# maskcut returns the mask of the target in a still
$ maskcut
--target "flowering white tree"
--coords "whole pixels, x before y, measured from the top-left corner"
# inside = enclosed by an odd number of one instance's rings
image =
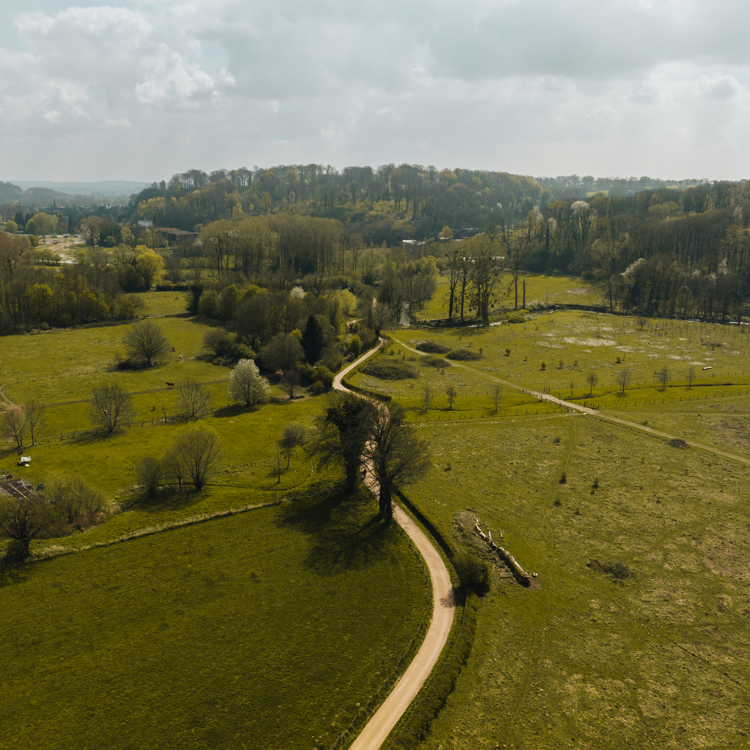
[[[234,400],[245,402],[246,406],[252,406],[266,402],[270,394],[270,386],[267,379],[261,376],[258,368],[254,361],[249,359],[241,359],[233,369],[230,375],[229,394]]]

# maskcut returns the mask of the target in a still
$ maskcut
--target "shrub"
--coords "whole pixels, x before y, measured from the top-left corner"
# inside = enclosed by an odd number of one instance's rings
[[[446,354],[450,349],[449,347],[434,341],[425,341],[417,344],[415,348],[420,351],[432,354]]]
[[[602,573],[609,575],[616,581],[622,581],[635,576],[634,572],[627,564],[620,562],[615,563],[607,562],[601,562],[595,559],[587,563],[587,567]]]
[[[443,358],[436,356],[432,355],[432,356],[423,357],[421,360],[421,365],[428,367],[432,367],[436,369],[442,369],[451,366],[450,363]]]
[[[559,481],[559,483],[563,484],[567,482],[567,476],[565,471],[563,471]]]
[[[457,349],[446,353],[446,359],[457,361],[474,361],[482,359],[482,355],[467,349]]]
[[[324,384],[319,380],[313,383],[310,390],[313,395],[320,395],[324,393],[326,389]]]
[[[334,376],[330,369],[322,365],[318,367],[315,377],[315,382],[323,385],[325,390],[329,390],[333,386]]]
[[[679,438],[675,438],[669,441],[670,446],[681,449],[685,449],[688,447],[688,443],[684,440]]]
[[[488,592],[490,588],[490,572],[489,567],[486,563],[476,556],[468,552],[461,550],[456,553],[452,561],[460,582],[463,587],[472,590],[480,595]]]
[[[399,380],[419,377],[419,373],[417,369],[413,364],[397,359],[386,359],[382,357],[379,357],[366,363],[362,370],[366,374],[376,377],[383,380]]]
[[[509,324],[517,324],[526,322],[526,317],[520,312],[515,311],[508,314],[506,319]]]

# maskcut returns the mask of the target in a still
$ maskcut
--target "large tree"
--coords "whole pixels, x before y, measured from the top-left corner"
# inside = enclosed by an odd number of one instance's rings
[[[43,497],[35,493],[28,496],[15,498],[0,496],[0,530],[8,537],[16,542],[16,554],[22,560],[28,557],[30,541],[44,533],[50,526],[52,513],[49,505],[45,502]]]
[[[326,345],[326,339],[325,330],[315,315],[311,314],[302,332],[301,345],[304,351],[305,359],[310,365],[314,365],[318,360],[323,349]]]
[[[209,409],[211,401],[211,395],[209,391],[199,383],[192,379],[188,379],[184,384],[179,386],[179,390],[177,398],[177,405],[185,419],[192,419],[200,417]]]
[[[366,442],[362,455],[365,464],[379,484],[379,509],[382,520],[387,523],[391,522],[393,514],[392,501],[393,490],[413,482],[426,473],[430,465],[428,443],[418,436],[415,428],[406,426],[403,421],[404,417],[403,409],[397,404],[387,405],[383,404],[378,406],[374,420],[369,424],[371,433]]]
[[[5,437],[14,440],[18,450],[23,449],[24,433],[26,422],[26,415],[21,407],[10,407],[4,412],[2,426]]]
[[[261,356],[264,367],[268,370],[273,371],[281,370],[283,374],[292,369],[304,358],[304,352],[300,343],[297,337],[291,334],[279,333],[271,339],[267,346],[265,346],[261,352]]]
[[[375,405],[366,400],[349,394],[337,393],[331,396],[330,404],[324,415],[316,421],[317,434],[313,443],[312,452],[318,457],[320,466],[324,466],[331,462],[342,464],[345,472],[347,490],[353,490],[361,469],[362,461],[361,457],[367,441],[371,434],[371,429],[376,413]]]
[[[134,415],[131,396],[117,383],[103,385],[93,389],[90,401],[90,420],[98,427],[108,434],[129,425]]]
[[[185,476],[190,478],[196,490],[201,490],[221,462],[222,454],[219,438],[216,432],[203,426],[193,426],[185,428],[178,433],[168,454],[171,460],[179,462]]]
[[[134,323],[124,337],[123,342],[131,358],[138,360],[145,360],[149,367],[155,358],[166,356],[171,349],[171,345],[162,332],[161,327],[152,321],[147,320]]]

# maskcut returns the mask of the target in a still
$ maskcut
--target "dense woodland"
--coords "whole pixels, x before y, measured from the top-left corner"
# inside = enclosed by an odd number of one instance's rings
[[[685,188],[655,185],[623,195],[597,193],[588,178],[558,178],[547,187],[531,179],[502,173],[436,169],[409,165],[337,170],[315,166],[203,173],[194,169],[134,195],[125,217],[27,213],[6,206],[6,232],[0,233],[0,330],[5,333],[29,327],[60,326],[134,317],[138,308],[129,293],[163,285],[189,290],[187,307],[195,313],[224,320],[244,344],[257,349],[279,330],[289,334],[303,323],[291,295],[295,288],[320,299],[346,293],[346,315],[363,310],[370,328],[379,328],[420,311],[435,292],[440,272],[449,280],[450,318],[489,321],[503,275],[517,284],[525,273],[570,274],[601,280],[605,304],[610,310],[718,321],[737,320],[745,313],[750,290],[750,183],[702,182]],[[88,243],[74,264],[62,265],[48,247],[38,247],[37,235],[76,229]],[[251,332],[236,316],[249,291],[256,298],[252,309],[265,320],[280,316],[276,331]],[[179,242],[157,230],[164,226],[197,233]],[[558,191],[579,190],[573,197],[554,199]],[[378,321],[372,321],[372,299],[379,301]]]

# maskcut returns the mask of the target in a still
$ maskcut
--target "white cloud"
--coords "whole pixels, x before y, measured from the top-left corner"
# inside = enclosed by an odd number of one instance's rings
[[[11,138],[7,168],[17,177],[27,170],[39,174],[34,159],[62,178],[82,177],[83,170],[108,169],[96,177],[160,178],[187,168],[317,161],[339,165],[423,160],[441,166],[470,166],[538,174],[563,173],[739,176],[750,150],[750,50],[745,41],[750,5],[743,0],[581,0],[574,4],[551,1],[491,0],[342,3],[337,0],[287,0],[283,4],[264,0],[121,0],[119,6],[69,7],[61,0],[56,11],[42,12],[27,0],[28,11],[17,14],[0,51],[0,148]],[[97,155],[77,162],[66,161],[51,132]]]

